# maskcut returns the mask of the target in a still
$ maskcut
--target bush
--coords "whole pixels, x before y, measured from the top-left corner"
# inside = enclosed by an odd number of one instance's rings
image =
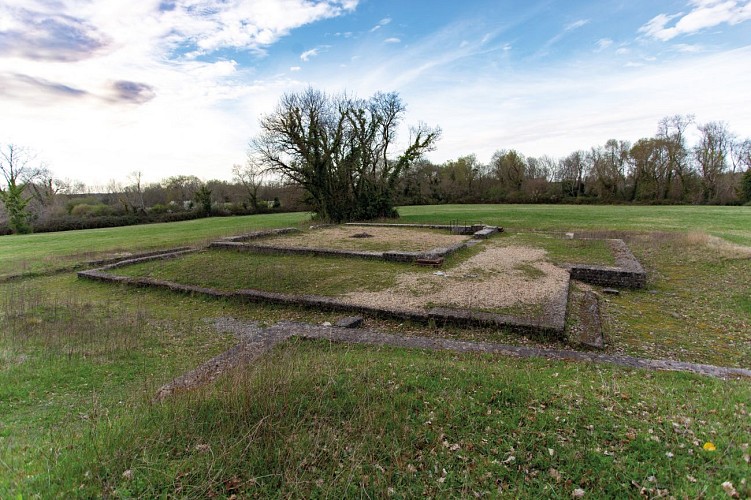
[[[168,213],[171,210],[168,206],[158,203],[147,209],[147,213],[156,215]]]
[[[52,218],[35,224],[34,229],[35,232],[51,232],[86,229],[91,229],[163,222],[174,222],[201,218],[203,215],[193,210],[192,212],[184,212],[157,214],[137,214],[76,217],[71,215]]]
[[[82,205],[87,206],[92,206],[101,205],[102,203],[99,199],[93,196],[79,197],[81,196],[68,199],[65,204],[65,209],[68,214],[72,214],[73,210],[78,207]]]
[[[74,206],[69,212],[71,216],[78,217],[99,217],[113,215],[114,212],[112,208],[102,203],[98,203],[94,205],[88,204],[79,204]]]

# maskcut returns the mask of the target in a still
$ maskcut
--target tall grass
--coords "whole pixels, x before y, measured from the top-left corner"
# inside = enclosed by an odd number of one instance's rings
[[[658,374],[540,360],[523,361],[480,356],[332,345],[325,342],[293,341],[252,366],[227,375],[215,385],[156,406],[138,407],[120,419],[92,424],[93,439],[61,457],[43,493],[63,494],[72,481],[85,496],[144,497],[310,497],[459,496],[570,497],[576,488],[601,497],[656,496],[694,497],[722,495],[722,482],[732,481],[743,495],[751,493],[743,479],[747,467],[743,458],[751,431],[748,420],[749,386],[681,374]],[[718,448],[715,453],[703,449],[708,441]]]
[[[148,319],[144,308],[130,310],[120,306],[113,300],[102,302],[89,302],[73,296],[49,296],[37,288],[22,283],[6,285],[0,298],[3,326],[1,330],[3,343],[6,347],[25,351],[30,349],[46,358],[97,357],[109,357],[127,352],[144,341]]]
[[[41,477],[44,484],[50,480],[49,471],[54,467],[63,451],[95,438],[93,422],[110,421],[150,399],[161,384],[227,347],[226,338],[188,316],[185,320],[165,316],[139,300],[122,300],[81,293],[81,289],[61,288],[51,285],[49,280],[6,284],[0,286],[0,498],[15,498],[18,492],[38,494],[40,486],[27,486]],[[76,485],[70,483],[65,489],[74,493]]]

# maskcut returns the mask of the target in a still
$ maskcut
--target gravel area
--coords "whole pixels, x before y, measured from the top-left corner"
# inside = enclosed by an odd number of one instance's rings
[[[284,247],[325,248],[354,250],[409,251],[425,251],[440,247],[448,247],[468,240],[467,236],[450,234],[446,231],[423,229],[414,229],[379,227],[337,226],[333,226],[264,239],[262,243]],[[365,233],[373,237],[353,237]]]
[[[399,273],[395,287],[375,292],[353,292],[343,296],[347,301],[360,305],[378,305],[386,308],[409,311],[423,310],[429,306],[434,306],[491,310],[495,309],[551,303],[566,286],[569,272],[544,260],[546,252],[541,249],[523,246],[505,247],[491,247],[453,268],[431,274],[412,272]]]

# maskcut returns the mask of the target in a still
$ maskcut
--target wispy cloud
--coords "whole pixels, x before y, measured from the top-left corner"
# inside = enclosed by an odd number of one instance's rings
[[[41,93],[56,98],[79,98],[89,96],[89,92],[60,83],[50,81],[42,78],[38,78],[23,74],[11,73],[0,73],[0,95],[4,95],[15,98],[27,98],[31,94]]]
[[[370,32],[374,32],[391,23],[392,19],[390,18],[383,18],[374,26],[370,29]]]
[[[580,28],[588,24],[589,24],[590,20],[588,19],[581,19],[570,23],[565,26],[564,29],[565,32],[569,32]]]
[[[751,20],[751,0],[693,0],[689,3],[692,9],[687,13],[668,14],[662,13],[654,17],[639,29],[639,34],[662,41],[668,41],[678,36],[694,34],[705,29],[725,24],[735,25]]]
[[[391,44],[396,44],[401,43],[401,39],[396,37],[391,37],[384,40],[384,43]]]
[[[606,49],[613,45],[613,40],[608,38],[601,38],[603,39],[599,39],[596,43],[596,49],[597,51],[601,51]]]
[[[307,62],[309,61],[311,57],[316,57],[319,53],[319,49],[317,48],[313,48],[315,49],[310,49],[301,53],[300,58],[303,62]]]
[[[695,44],[676,44],[671,47],[675,50],[682,53],[696,53],[701,52],[705,49],[701,45]]]
[[[565,25],[562,31],[546,41],[537,53],[536,56],[543,56],[548,54],[548,50],[553,46],[569,35],[571,33],[589,24],[590,20],[588,19],[580,19]]]
[[[751,83],[751,74],[737,62],[751,57],[751,47],[725,53],[693,56],[690,60],[675,60],[657,65],[644,61],[627,69],[605,56],[593,58],[582,66],[560,64],[546,68],[544,76],[532,69],[524,69],[510,75],[500,70],[488,70],[477,73],[462,85],[425,94],[417,85],[404,93],[411,116],[442,126],[444,134],[438,149],[431,157],[434,161],[442,161],[475,152],[480,161],[487,161],[496,149],[515,148],[526,154],[563,156],[577,149],[586,149],[612,138],[634,141],[651,133],[661,117],[678,113],[694,113],[702,120],[725,120],[736,126],[749,123],[751,111],[738,105],[738,98]],[[711,95],[711,99],[696,98]]]

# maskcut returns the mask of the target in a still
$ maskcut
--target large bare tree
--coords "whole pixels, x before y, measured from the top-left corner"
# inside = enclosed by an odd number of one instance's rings
[[[250,141],[250,160],[302,186],[306,191],[314,209],[322,220],[337,222],[395,216],[394,203],[394,190],[399,176],[427,151],[432,149],[440,134],[440,130],[422,125],[412,129],[409,143],[401,154],[393,156],[392,149],[405,108],[397,93],[377,93],[366,100],[345,96],[334,96],[309,88],[301,92],[284,94],[275,111],[260,120],[261,133]]]

